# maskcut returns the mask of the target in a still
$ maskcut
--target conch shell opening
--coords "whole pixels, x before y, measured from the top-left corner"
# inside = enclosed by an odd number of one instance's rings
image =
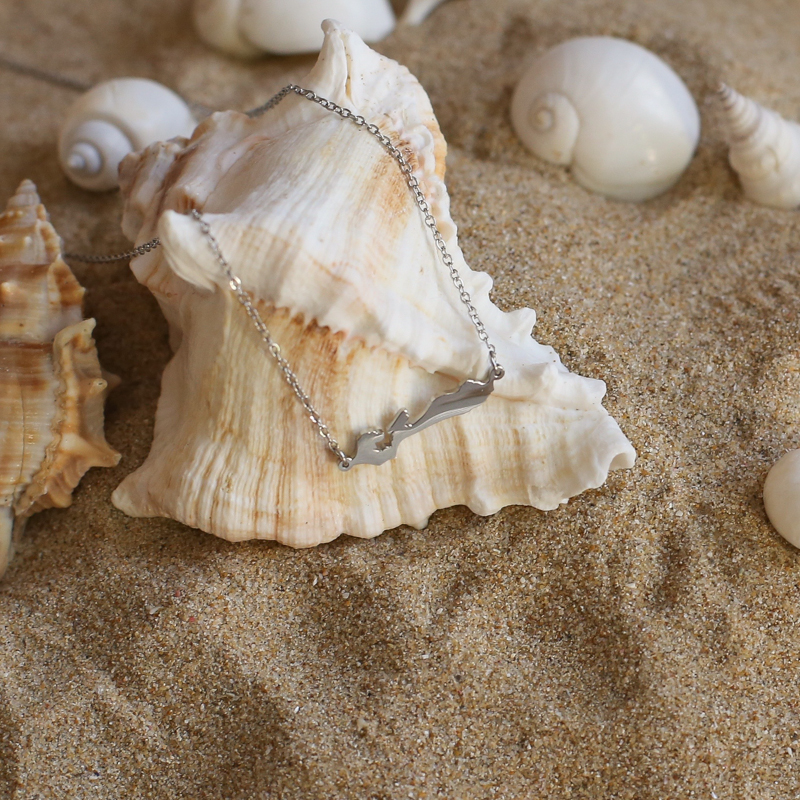
[[[133,272],[156,296],[170,325],[175,354],[164,372],[152,448],[144,464],[119,485],[111,500],[133,516],[168,516],[230,540],[274,539],[296,547],[312,546],[344,534],[368,538],[401,524],[423,527],[435,509],[463,503],[479,514],[490,514],[511,503],[551,509],[606,480],[609,470],[632,467],[635,451],[601,404],[606,385],[567,372],[554,351],[530,338],[536,314],[529,308],[505,314],[490,301],[491,277],[469,269],[459,248],[444,181],[446,145],[425,92],[407,69],[369,49],[354,33],[329,20],[319,61],[301,85],[364,117],[392,139],[408,158],[457,268],[507,373],[485,403],[469,413],[437,423],[405,441],[392,462],[341,472],[238,303],[196,222],[185,213],[198,208],[301,382],[347,453],[363,430],[387,426],[401,407],[415,418],[432,400],[469,378],[484,379],[489,367],[487,356],[397,165],[368,132],[293,94],[258,119],[234,112],[215,113],[198,127],[190,140],[158,144],[123,161],[124,231],[139,243],[158,235],[164,246],[133,261]]]

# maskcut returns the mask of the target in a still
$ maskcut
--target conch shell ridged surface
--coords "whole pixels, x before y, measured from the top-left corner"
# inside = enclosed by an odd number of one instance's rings
[[[120,456],[106,444],[103,432],[103,406],[108,386],[107,376],[103,376],[91,335],[96,321],[82,319],[82,299],[85,292],[61,257],[61,243],[47,216],[32,182],[24,181],[0,218],[0,575],[4,573],[11,555],[12,539],[21,532],[27,518],[41,509],[70,506],[74,489],[90,466],[115,466]]]
[[[126,235],[141,242],[160,235],[162,247],[133,261],[134,274],[155,294],[169,322],[175,354],[164,373],[152,449],[144,464],[118,487],[111,499],[132,516],[165,515],[231,540],[274,539],[296,547],[311,546],[347,534],[369,538],[403,523],[422,528],[435,509],[463,503],[479,514],[490,514],[511,503],[551,509],[587,488],[601,486],[610,469],[631,467],[635,451],[601,404],[605,384],[569,373],[552,350],[530,338],[536,314],[529,308],[505,314],[489,301],[490,277],[468,269],[459,248],[443,179],[446,147],[425,91],[406,69],[370,50],[355,34],[328,20],[322,55],[302,86],[373,121],[406,155],[506,373],[483,406],[432,426],[405,441],[392,462],[341,472],[238,303],[197,224],[185,211],[199,209],[219,242],[222,253],[253,296],[270,332],[344,450],[352,453],[357,436],[367,429],[387,426],[401,407],[415,419],[433,399],[468,378],[485,378],[489,360],[396,163],[368,132],[293,94],[259,119],[233,112],[217,113],[199,125],[190,141],[162,143],[126,160],[122,166]]]
[[[784,119],[776,112],[766,108],[723,84],[718,91],[722,104],[729,147],[729,160],[732,167],[738,173],[745,196],[756,203],[774,208],[791,209],[800,206],[800,124]]]

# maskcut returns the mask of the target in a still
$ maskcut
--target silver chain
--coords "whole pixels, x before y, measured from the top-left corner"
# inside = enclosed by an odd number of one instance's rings
[[[396,161],[423,217],[425,225],[430,229],[437,248],[481,341],[487,347],[491,364],[491,377],[495,380],[501,379],[505,373],[497,358],[496,350],[476,309],[449,252],[412,167],[400,149],[375,124],[367,122],[365,118],[309,90],[290,84],[261,106],[246,113],[248,117],[255,118],[274,108],[288,95],[294,93],[315,103],[369,132]],[[345,454],[304,391],[291,367],[281,353],[280,347],[273,339],[252,299],[221,253],[218,242],[200,213],[195,209],[190,213],[198,222],[229,282],[229,286],[253,322],[269,352],[276,361],[285,379],[296,395],[329,448],[338,459],[340,467],[347,469],[353,460]],[[155,238],[127,253],[111,256],[82,256],[67,254],[68,258],[96,263],[115,261],[144,254],[159,246],[159,239]]]
[[[281,348],[273,339],[250,294],[243,288],[241,280],[234,272],[222,254],[217,240],[211,232],[209,224],[203,219],[199,211],[193,209],[190,214],[199,223],[201,230],[206,237],[210,247],[228,279],[230,288],[253,322],[269,352],[277,363],[283,374],[285,380],[293,390],[308,414],[309,418],[316,426],[320,435],[325,439],[329,448],[339,460],[340,465],[349,465],[350,460],[340,447],[300,384],[295,374],[281,352]]]
[[[99,256],[70,253],[63,253],[66,259],[89,263],[108,263],[116,261],[128,259],[148,253],[156,248],[160,245],[160,239],[157,237],[127,252],[108,256]]]

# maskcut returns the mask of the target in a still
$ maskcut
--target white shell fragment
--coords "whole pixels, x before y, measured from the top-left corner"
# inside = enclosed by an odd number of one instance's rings
[[[264,53],[286,55],[318,51],[322,45],[321,23],[327,18],[336,18],[367,41],[378,41],[391,33],[395,26],[395,16],[389,0],[293,0],[289,4],[283,0],[194,0],[193,19],[200,38],[216,49],[237,57],[251,57]]]
[[[530,65],[515,89],[511,111],[513,128],[525,146],[540,158],[556,164],[569,165],[576,180],[586,188],[619,200],[640,201],[654,197],[672,187],[688,165],[699,141],[700,121],[697,107],[684,83],[666,63],[649,51],[631,42],[611,37],[581,37],[562,42]]]
[[[111,190],[118,186],[118,167],[122,159],[131,152],[141,149],[155,142],[178,136],[188,136],[197,124],[187,104],[176,94],[159,83],[147,79],[121,78],[99,84],[84,94],[72,105],[61,128],[59,139],[59,159],[62,167],[69,178],[82,188],[97,191]]]
[[[32,182],[24,180],[0,217],[0,577],[4,573],[12,553],[13,541],[21,532],[29,516],[45,508],[70,506],[72,492],[90,466],[114,466],[120,457],[105,441],[103,430],[103,406],[108,387],[107,375],[102,374],[92,336],[95,320],[83,319],[81,307],[84,291],[61,257],[61,241],[50,223]]]
[[[723,107],[727,138],[730,146],[729,161],[734,170],[738,173],[745,196],[753,202],[766,206],[783,209],[792,209],[800,206],[800,124],[784,119],[776,112],[764,107],[723,84],[718,92]]]
[[[400,24],[407,25],[420,25],[438,6],[442,4],[445,0],[408,0],[400,19]]]
[[[770,521],[778,533],[794,546],[800,548],[800,450],[793,450],[785,454],[771,469],[764,484],[763,495],[765,509]]]
[[[163,246],[131,262],[136,278],[151,289],[169,320],[175,354],[164,373],[153,442],[147,461],[115,490],[112,501],[133,516],[168,516],[230,540],[275,539],[296,547],[313,546],[341,535],[372,537],[403,523],[422,528],[434,510],[462,503],[484,516],[512,503],[552,509],[588,488],[601,486],[611,469],[631,468],[636,454],[602,404],[605,384],[569,373],[552,350],[530,338],[536,314],[529,308],[504,314],[490,301],[491,277],[469,269],[459,248],[444,181],[446,145],[425,92],[408,70],[370,50],[355,34],[328,20],[320,60],[301,85],[373,122],[406,153],[448,248],[506,372],[484,404],[466,414],[442,421],[407,439],[393,461],[342,472],[263,346],[252,322],[237,301],[189,209],[199,209],[218,240],[223,254],[254,299],[275,341],[345,452],[353,453],[356,437],[367,429],[387,426],[402,407],[415,419],[433,399],[468,378],[484,379],[490,361],[397,165],[369,132],[293,94],[258,119],[231,111],[215,114],[199,126],[190,142],[164,143],[127,158],[122,167],[125,234],[141,243],[158,235]]]

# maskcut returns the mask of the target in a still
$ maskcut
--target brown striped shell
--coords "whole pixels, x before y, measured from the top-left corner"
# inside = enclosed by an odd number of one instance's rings
[[[120,457],[105,441],[103,430],[103,406],[109,383],[101,370],[91,334],[96,321],[82,319],[82,300],[84,291],[61,256],[61,241],[49,220],[32,182],[25,180],[0,216],[0,577],[6,569],[12,552],[12,540],[20,533],[28,517],[42,508],[70,506],[72,492],[85,472],[92,466],[114,466]]]

